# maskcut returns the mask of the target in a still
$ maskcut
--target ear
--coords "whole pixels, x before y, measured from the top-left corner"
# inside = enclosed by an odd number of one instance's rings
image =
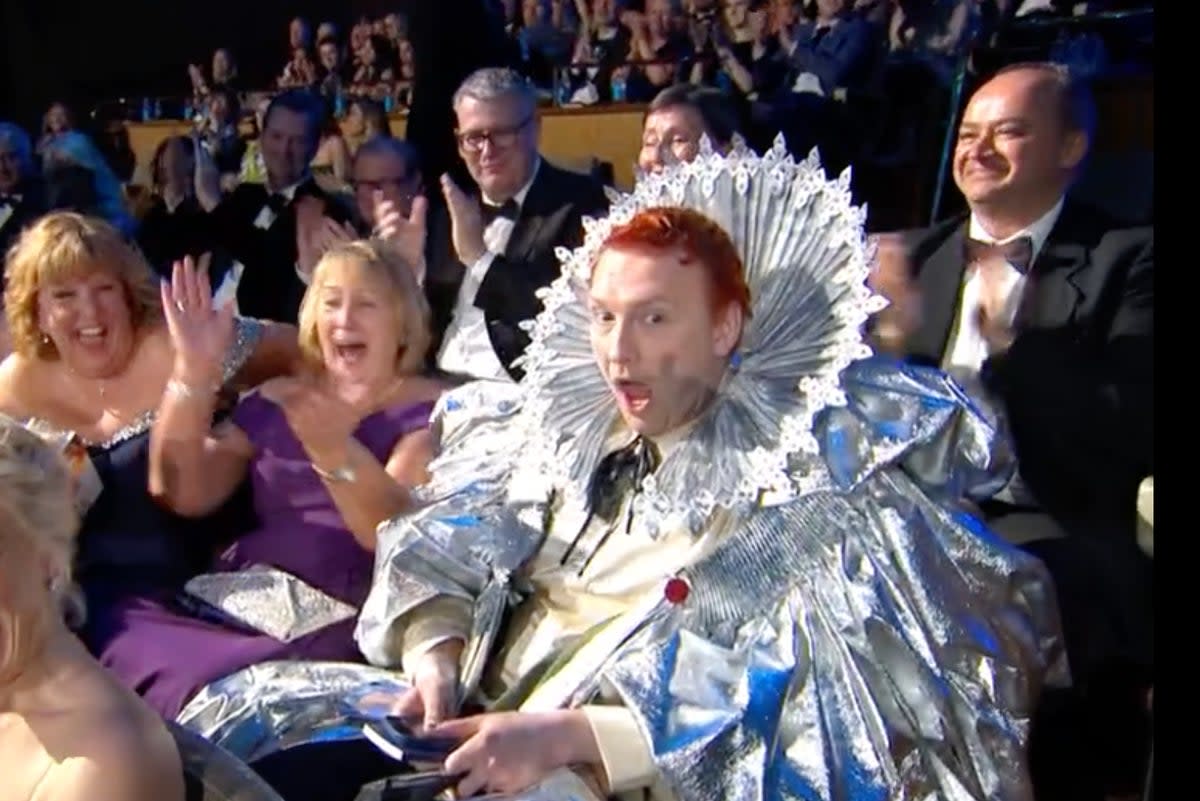
[[[1082,162],[1088,151],[1090,144],[1088,135],[1082,131],[1072,131],[1067,133],[1060,152],[1060,166],[1067,171],[1073,170]]]
[[[744,323],[744,312],[737,303],[728,303],[715,319],[713,330],[713,354],[722,359],[727,359],[733,352],[740,340]]]

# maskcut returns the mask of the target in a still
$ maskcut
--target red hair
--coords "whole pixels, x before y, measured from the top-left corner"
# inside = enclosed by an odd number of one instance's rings
[[[731,304],[737,305],[748,320],[750,313],[750,293],[745,278],[742,260],[728,234],[711,219],[693,210],[679,207],[657,207],[640,211],[628,222],[613,229],[600,250],[641,248],[678,253],[681,264],[698,263],[708,274],[713,311],[719,311]]]

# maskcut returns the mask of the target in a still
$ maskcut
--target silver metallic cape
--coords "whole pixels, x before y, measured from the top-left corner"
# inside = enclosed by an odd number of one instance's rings
[[[779,143],[761,158],[740,146],[721,156],[706,147],[695,161],[643,179],[631,195],[615,196],[609,218],[585,221],[585,244],[561,255],[563,275],[544,292],[545,310],[532,325],[522,384],[476,382],[446,395],[435,414],[441,442],[421,511],[379,528],[375,582],[357,623],[356,640],[373,665],[399,665],[399,636],[430,600],[453,597],[471,604],[474,624],[464,658],[462,695],[473,693],[509,606],[522,597],[522,570],[542,543],[550,498],[580,498],[617,416],[612,396],[592,357],[582,302],[594,256],[612,228],[649,206],[682,205],[710,216],[728,232],[745,264],[753,307],[741,346],[712,404],[683,441],[670,450],[635,504],[630,536],[651,537],[682,528],[700,535],[720,516],[731,532],[709,556],[676,574],[691,588],[684,603],[649,598],[626,637],[588,665],[566,665],[557,675],[552,702],[576,706],[616,695],[633,712],[671,796],[683,799],[1030,799],[1024,749],[1031,711],[1043,684],[1068,681],[1052,588],[1040,563],[991,535],[958,504],[991,495],[1006,483],[1013,465],[1001,418],[942,373],[871,357],[861,338],[862,322],[882,304],[864,285],[872,258],[863,233],[864,212],[850,205],[848,175],[828,182],[815,155],[796,164]],[[303,685],[305,666],[276,666],[266,678],[233,676],[206,690],[205,699],[260,699],[208,723],[210,732],[251,720],[276,720],[275,739],[320,730],[320,721],[300,715],[264,715]],[[310,678],[303,699],[320,697],[320,678]],[[345,695],[345,684],[330,682],[328,696]]]
[[[848,405],[824,412],[814,428],[831,480],[826,488],[742,514],[736,534],[711,556],[682,573],[692,590],[684,605],[660,604],[569,703],[586,704],[604,682],[632,709],[676,798],[881,799],[885,798],[1030,799],[1024,752],[1030,714],[1043,684],[1069,680],[1051,585],[1040,563],[998,539],[968,514],[934,498],[988,494],[1006,483],[1012,463],[995,417],[941,373],[872,358],[851,366],[842,377]],[[522,521],[528,500],[508,503],[521,484],[505,468],[516,461],[502,423],[515,413],[511,388],[479,382],[452,393],[443,402],[446,458],[439,468],[439,498],[425,512],[381,529],[379,575],[357,631],[365,653],[386,663],[396,658],[388,634],[425,601],[445,594],[474,599],[477,611],[471,651],[484,654],[496,632],[509,574],[540,541],[538,527]],[[491,456],[485,464],[467,458],[477,447]]]

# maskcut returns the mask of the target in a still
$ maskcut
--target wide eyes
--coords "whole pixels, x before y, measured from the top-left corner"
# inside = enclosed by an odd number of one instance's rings
[[[594,323],[610,325],[616,321],[616,315],[610,311],[593,307],[591,311],[591,318]],[[662,311],[654,310],[642,314],[636,319],[640,322],[647,325],[658,325],[666,322],[666,316]]]

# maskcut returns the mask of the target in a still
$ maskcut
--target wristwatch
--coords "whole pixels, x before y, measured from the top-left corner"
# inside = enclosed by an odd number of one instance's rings
[[[312,469],[321,478],[331,482],[342,483],[349,483],[356,481],[356,473],[353,468],[348,465],[344,465],[332,471],[327,471],[312,463]]]

